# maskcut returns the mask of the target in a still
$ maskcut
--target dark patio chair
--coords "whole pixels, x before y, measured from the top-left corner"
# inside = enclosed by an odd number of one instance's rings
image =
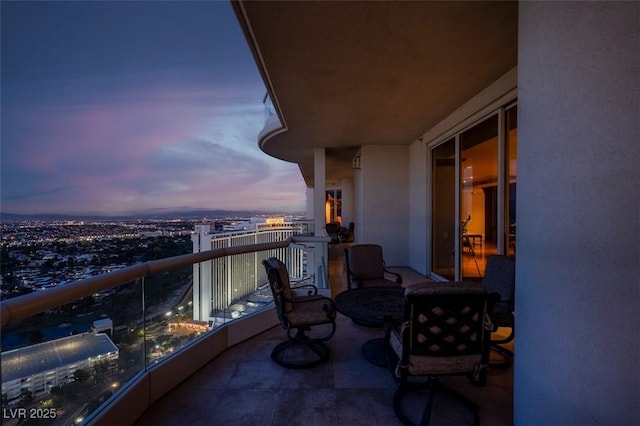
[[[325,229],[327,233],[327,234],[331,239],[331,243],[341,243],[343,240],[343,233],[341,225],[338,223],[328,223],[325,225]]]
[[[394,286],[398,286],[402,284],[402,278],[400,274],[392,272],[386,269],[384,260],[382,246],[374,244],[357,244],[345,249],[345,254],[347,278],[347,283],[349,290],[353,287],[384,286],[390,285]],[[388,278],[389,275],[395,278],[394,281]]]
[[[497,331],[498,327],[510,328],[510,334],[505,338],[491,341],[491,349],[501,354],[504,360],[500,362],[492,362],[490,367],[503,368],[508,368],[511,364],[514,356],[513,352],[502,345],[511,342],[515,336],[515,319],[514,315],[515,307],[515,262],[512,258],[502,255],[492,255],[487,258],[485,273],[483,279],[483,285],[488,293],[497,293],[501,298],[495,303],[493,316],[494,332]]]
[[[336,314],[333,299],[317,294],[317,288],[312,285],[299,285],[292,289],[286,265],[276,258],[272,257],[263,261],[267,274],[272,292],[277,314],[283,328],[287,333],[288,340],[276,345],[271,354],[271,358],[280,365],[289,368],[307,368],[315,366],[327,361],[330,354],[329,348],[323,343],[328,340],[334,335],[336,328]]]
[[[343,241],[347,242],[351,242],[354,240],[354,236],[355,226],[354,222],[350,222],[347,228],[343,228]]]
[[[398,386],[393,398],[393,408],[398,418],[405,424],[430,424],[434,399],[448,397],[455,404],[461,403],[467,407],[467,411],[456,409],[446,413],[452,424],[462,423],[465,419],[472,424],[478,424],[477,406],[474,402],[440,383],[439,376],[464,375],[475,385],[484,386],[486,382],[486,370],[489,357],[490,334],[492,329],[491,315],[493,295],[489,295],[480,283],[462,282],[451,282],[445,283],[431,282],[411,285],[405,291],[402,323],[398,324],[388,319],[385,326],[385,346],[388,358],[388,365]],[[421,403],[417,410],[413,409],[417,401]],[[438,406],[449,408],[450,404]],[[459,416],[452,420],[450,416]]]

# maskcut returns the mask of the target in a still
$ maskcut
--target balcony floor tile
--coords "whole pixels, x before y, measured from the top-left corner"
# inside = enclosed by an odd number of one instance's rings
[[[383,330],[356,325],[348,318],[338,314],[336,335],[327,343],[332,351],[329,363],[310,369],[296,370],[283,368],[272,361],[269,355],[271,349],[286,337],[282,329],[278,326],[233,347],[212,361],[151,407],[139,421],[137,425],[219,425],[239,423],[246,425],[350,425],[399,425],[391,404],[395,384],[389,370],[369,363],[361,356],[360,347],[367,339],[383,336]],[[512,425],[512,368],[505,370],[489,369],[487,386],[478,388],[468,383],[464,377],[448,377],[441,380],[444,384],[457,390],[477,402],[480,408],[481,424],[500,425]],[[464,414],[456,413],[456,408],[446,401],[440,403],[441,407],[435,406],[432,423],[457,424],[464,420]]]
[[[267,425],[370,426],[382,425],[387,426],[400,425],[392,407],[392,397],[396,387],[389,370],[369,363],[361,356],[361,345],[367,340],[384,336],[382,329],[359,326],[339,313],[336,334],[327,343],[331,351],[329,363],[310,369],[300,370],[285,369],[270,359],[270,352],[276,344],[286,339],[286,333],[278,326],[233,347],[220,355],[152,406],[138,421],[137,425],[218,425],[235,424],[263,426]],[[489,369],[487,386],[479,388],[468,383],[465,377],[445,377],[441,382],[475,401],[479,406],[480,424],[499,426],[512,424],[512,368],[504,370]],[[468,422],[469,416],[455,403],[440,397],[433,407],[432,424],[459,424]],[[346,284],[342,244],[329,249],[329,280],[333,294],[346,290]],[[407,268],[398,268],[406,284],[426,279]],[[418,411],[421,400],[412,401]]]

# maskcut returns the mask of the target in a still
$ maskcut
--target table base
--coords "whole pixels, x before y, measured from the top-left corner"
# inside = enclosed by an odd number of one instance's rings
[[[368,361],[378,366],[387,368],[387,359],[384,341],[384,338],[376,338],[367,341],[362,345],[361,350],[362,356]]]

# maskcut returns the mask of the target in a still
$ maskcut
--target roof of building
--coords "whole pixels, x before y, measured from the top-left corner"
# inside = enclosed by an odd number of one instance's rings
[[[118,348],[106,334],[101,333],[97,334],[83,333],[12,350],[1,353],[2,375],[3,383],[51,370],[70,364],[86,360],[90,358],[99,358],[113,352],[118,352]]]

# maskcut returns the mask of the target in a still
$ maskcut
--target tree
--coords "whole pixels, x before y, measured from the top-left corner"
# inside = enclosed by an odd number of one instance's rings
[[[91,376],[90,374],[87,370],[81,369],[77,369],[73,374],[74,377],[76,381],[82,384],[86,384]]]
[[[102,361],[99,361],[94,364],[92,368],[94,379],[94,383],[101,384],[105,382],[109,373],[110,362],[106,360]]]
[[[21,394],[21,402],[27,405],[33,402],[33,395],[31,391],[27,389],[22,389]]]

